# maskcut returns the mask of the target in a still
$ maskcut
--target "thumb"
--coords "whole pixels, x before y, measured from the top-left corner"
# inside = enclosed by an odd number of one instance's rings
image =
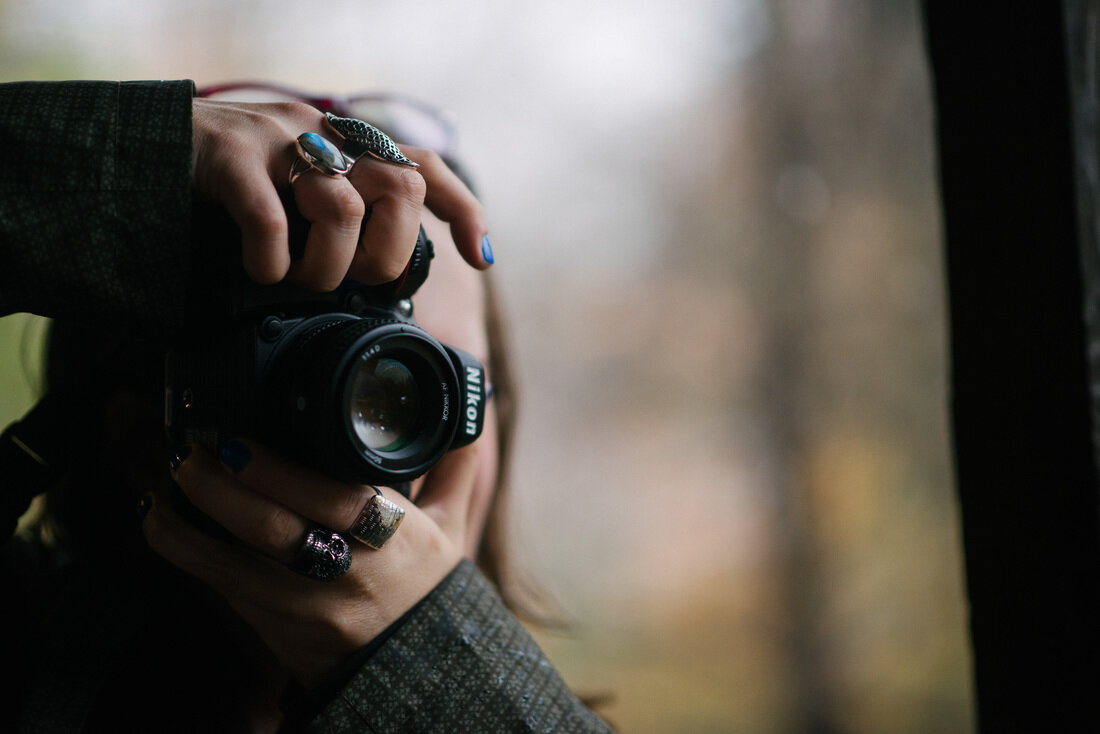
[[[477,475],[479,446],[477,441],[469,446],[447,453],[433,469],[426,475],[424,484],[417,498],[417,505],[460,547],[465,547],[467,518]]]

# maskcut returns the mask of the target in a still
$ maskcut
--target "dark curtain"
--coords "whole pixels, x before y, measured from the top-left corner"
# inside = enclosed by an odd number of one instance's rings
[[[1100,330],[1093,315],[1100,287],[1096,231],[1099,210],[1096,149],[1096,2],[1011,2],[980,5],[940,0],[925,0],[925,30],[934,83],[946,264],[949,289],[953,439],[971,621],[979,731],[1100,731],[1100,675],[1096,665],[1100,648],[1100,553],[1094,416],[1100,382],[1091,358],[1100,361]]]

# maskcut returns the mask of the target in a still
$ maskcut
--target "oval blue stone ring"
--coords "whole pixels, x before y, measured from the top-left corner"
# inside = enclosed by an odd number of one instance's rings
[[[300,135],[296,140],[295,146],[298,156],[291,168],[289,177],[291,184],[301,175],[310,170],[314,170],[331,177],[341,176],[347,173],[351,165],[340,150],[334,143],[315,133],[308,132]]]

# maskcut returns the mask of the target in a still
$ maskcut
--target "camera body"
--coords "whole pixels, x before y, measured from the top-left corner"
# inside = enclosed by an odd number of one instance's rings
[[[228,292],[230,303],[211,309],[222,316],[207,316],[185,331],[166,356],[165,425],[175,444],[196,443],[216,451],[227,439],[252,438],[293,459],[342,480],[368,484],[398,486],[427,472],[447,451],[472,443],[480,434],[484,423],[486,388],[484,366],[473,356],[440,342],[415,324],[410,298],[426,278],[434,250],[422,231],[403,277],[379,287],[347,282],[332,293],[317,293],[286,284],[262,287],[242,277]]]

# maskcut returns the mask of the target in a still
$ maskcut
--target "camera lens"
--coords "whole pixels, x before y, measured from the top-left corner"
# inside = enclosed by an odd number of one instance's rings
[[[271,356],[263,390],[266,434],[272,436],[272,445],[289,455],[345,480],[375,484],[407,481],[426,472],[453,443],[460,420],[464,421],[459,375],[445,346],[411,323],[324,313],[301,322],[284,336],[282,347]]]
[[[349,400],[350,421],[359,440],[369,449],[380,452],[395,452],[405,447],[417,437],[421,420],[421,397],[413,372],[402,362],[392,358],[374,356],[360,362],[353,375]]]

